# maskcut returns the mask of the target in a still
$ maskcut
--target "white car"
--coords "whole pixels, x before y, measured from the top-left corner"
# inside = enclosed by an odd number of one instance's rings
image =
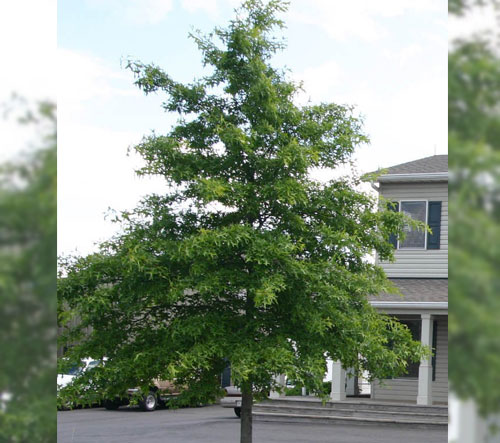
[[[102,363],[100,362],[102,361],[89,358],[82,359],[81,365],[76,365],[70,368],[64,373],[59,373],[57,376],[57,394],[59,399],[59,391],[69,385],[73,383],[74,379],[80,376],[86,371],[95,367]],[[64,410],[73,408],[77,405],[72,402],[66,402],[58,407]],[[92,404],[99,405],[100,402],[97,398]]]
[[[82,364],[78,366],[74,366],[72,367],[64,373],[58,374],[57,379],[57,388],[58,390],[72,383],[73,380],[84,372],[98,365],[101,361],[88,358],[82,360]]]

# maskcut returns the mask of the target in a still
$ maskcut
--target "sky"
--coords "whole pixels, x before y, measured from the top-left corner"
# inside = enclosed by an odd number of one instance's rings
[[[55,0],[17,0],[9,2],[0,2],[0,46],[2,59],[0,73],[0,163],[13,158],[22,150],[26,150],[36,135],[33,127],[21,126],[15,123],[21,109],[20,100],[11,98],[14,93],[26,100],[27,104],[42,100],[49,100],[56,101],[57,81],[54,68],[56,61],[57,33],[57,9]]]
[[[157,64],[177,81],[188,82],[204,74],[199,51],[187,35],[195,29],[207,34],[216,26],[226,26],[239,2],[232,0],[58,0],[58,21],[58,250],[59,254],[87,254],[96,250],[96,243],[110,237],[119,227],[111,223],[110,208],[117,211],[134,208],[144,194],[165,191],[163,180],[139,178],[133,173],[141,164],[141,159],[127,150],[152,131],[165,134],[175,122],[176,117],[165,113],[160,106],[165,97],[143,95],[133,83],[133,76],[124,67],[128,59]],[[305,92],[298,100],[302,103],[332,102],[353,105],[364,120],[364,129],[371,139],[370,145],[360,147],[355,156],[359,171],[365,172],[447,151],[447,2],[442,0],[292,0],[288,12],[282,16],[288,27],[283,31],[288,46],[272,60],[274,65],[290,69],[290,78],[303,81]]]

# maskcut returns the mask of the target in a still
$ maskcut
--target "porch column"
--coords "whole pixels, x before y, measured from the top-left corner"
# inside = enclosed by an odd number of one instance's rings
[[[277,384],[283,388],[285,385],[285,374],[281,374],[276,376],[275,375],[274,379]],[[270,393],[269,398],[274,399],[280,398],[284,396],[284,392],[281,394],[277,391],[272,390]]]
[[[456,436],[456,443],[471,443],[481,441],[486,441],[485,437],[487,426],[484,419],[480,418],[478,413],[476,404],[473,400],[461,401],[455,399],[457,412],[456,416],[451,418]]]
[[[432,405],[432,362],[431,358],[423,357],[420,363],[418,382],[418,386],[417,405]],[[431,348],[432,347],[433,327],[433,319],[431,314],[421,314],[422,323],[421,326],[421,343]]]
[[[342,401],[346,399],[345,383],[346,377],[346,372],[342,365],[340,361],[334,361],[332,369],[332,377],[331,400],[334,401]]]

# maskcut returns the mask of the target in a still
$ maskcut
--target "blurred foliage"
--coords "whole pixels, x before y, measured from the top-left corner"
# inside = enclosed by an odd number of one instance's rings
[[[448,0],[448,9],[451,14],[462,16],[470,9],[475,6],[482,6],[489,5],[498,6],[498,0]]]
[[[56,123],[55,105],[49,103],[40,103],[35,110],[25,110],[19,124],[36,126],[40,139],[33,141],[35,146],[16,160],[0,166],[0,397],[0,442],[56,442],[55,376],[56,356],[55,348],[56,304],[55,290],[56,280]]]
[[[483,414],[500,411],[500,341],[498,337],[500,329],[500,120],[500,66],[499,47],[485,35],[478,35],[468,40],[458,40],[452,43],[449,55],[449,131],[450,167],[450,259],[449,374],[452,388],[461,398],[474,398]],[[464,11],[464,2],[450,2],[450,10]]]

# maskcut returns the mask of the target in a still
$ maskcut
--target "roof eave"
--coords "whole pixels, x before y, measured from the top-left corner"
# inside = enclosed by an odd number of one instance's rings
[[[439,172],[437,173],[425,173],[391,174],[386,174],[380,175],[377,179],[378,183],[401,182],[448,182],[448,172]]]
[[[374,308],[387,313],[395,313],[405,314],[427,312],[440,315],[447,315],[448,311],[448,302],[407,302],[403,301],[399,302],[389,301],[370,301],[370,303]]]

